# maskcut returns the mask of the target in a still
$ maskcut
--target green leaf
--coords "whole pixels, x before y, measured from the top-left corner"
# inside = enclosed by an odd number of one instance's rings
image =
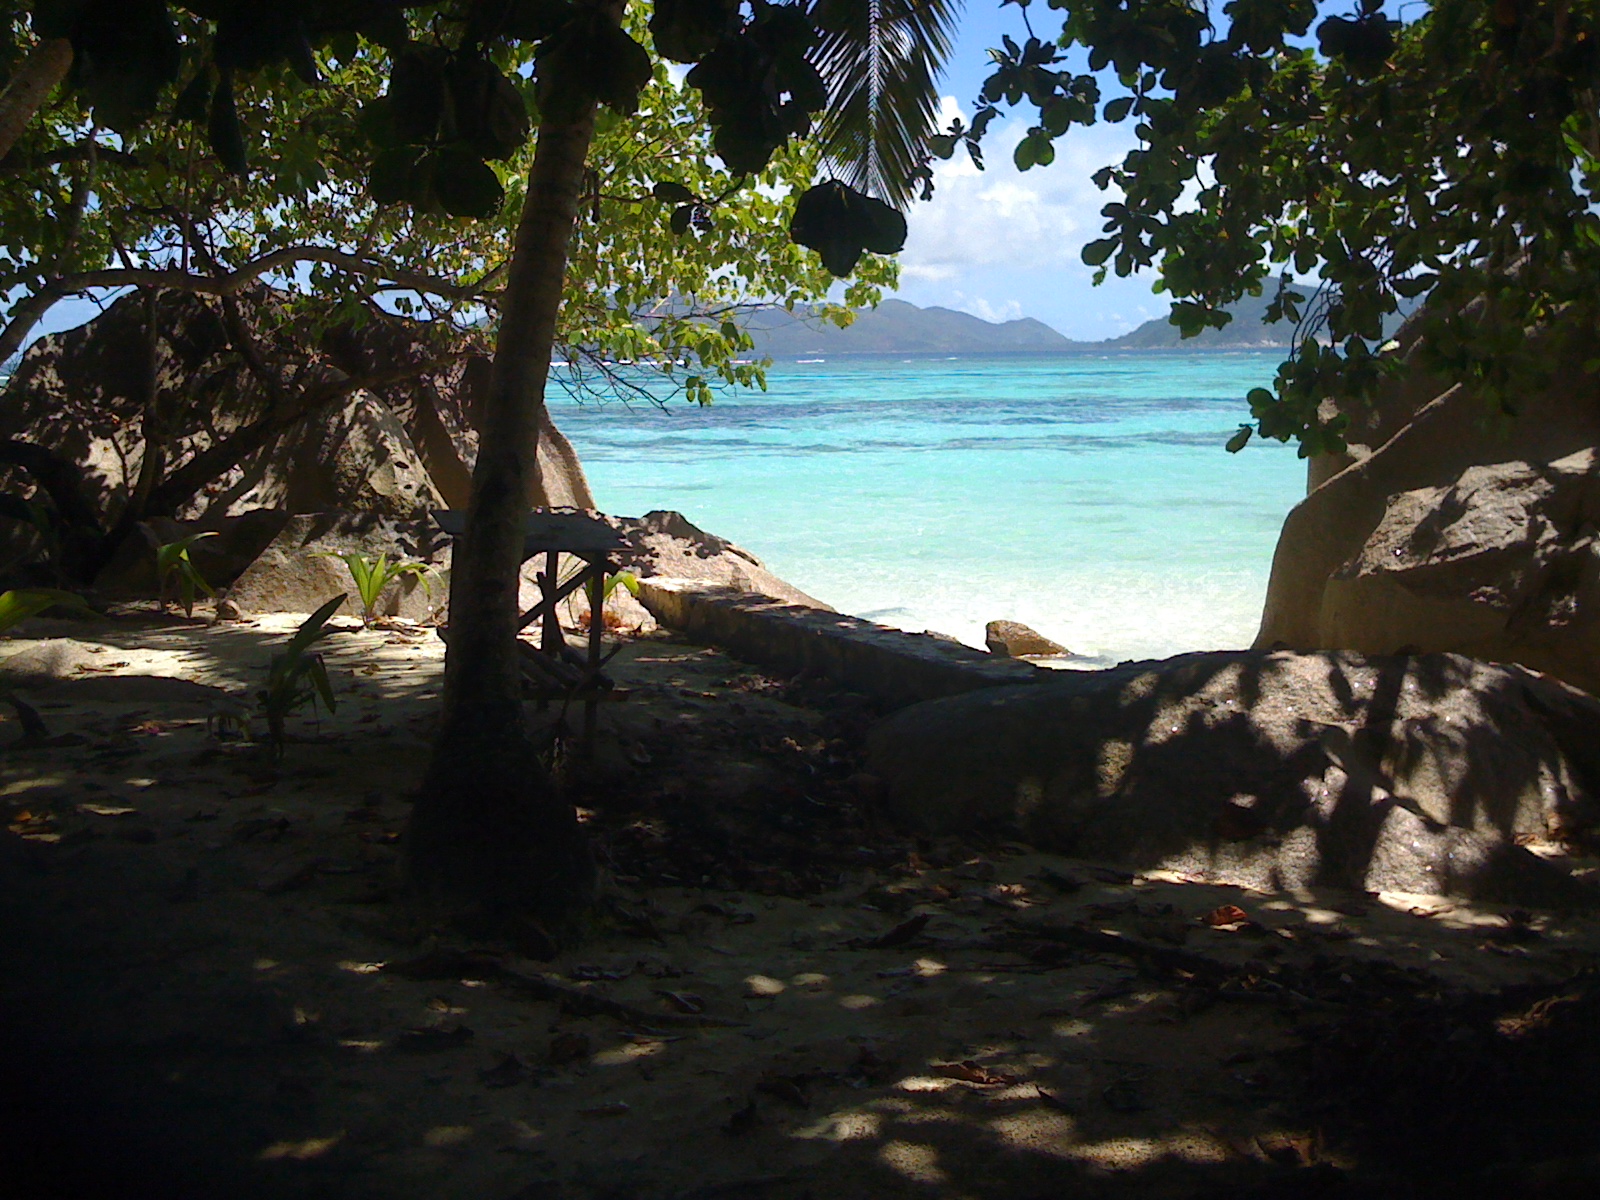
[[[207,64],[201,66],[190,81],[179,94],[173,106],[172,116],[175,121],[201,122],[207,119],[214,87],[211,67]]]
[[[834,180],[812,187],[797,200],[790,228],[791,240],[818,251],[826,268],[837,277],[851,274],[865,249],[882,254],[897,253],[903,246],[908,232],[904,216],[887,203],[859,192],[840,181]]]
[[[189,549],[199,541],[206,538],[219,536],[216,531],[199,531],[179,538],[169,543],[157,545],[156,552],[158,571],[172,570],[179,562],[187,559]]]
[[[1135,98],[1131,96],[1125,96],[1110,101],[1105,105],[1103,115],[1107,122],[1119,122],[1125,119],[1131,111]]]
[[[446,54],[443,48],[412,43],[394,53],[387,96],[389,114],[398,140],[423,145],[434,140],[444,115],[447,94],[445,78]]]
[[[1107,261],[1116,250],[1119,243],[1116,239],[1102,239],[1086,243],[1080,255],[1083,264],[1093,267],[1098,267]]]
[[[10,590],[0,593],[0,631],[8,630],[27,618],[54,607],[61,607],[84,613],[93,612],[81,595],[64,590],[39,588]]]
[[[313,654],[306,657],[305,672],[312,682],[317,694],[330,712],[336,711],[337,705],[324,660],[318,655]]]
[[[1251,439],[1254,431],[1253,425],[1241,424],[1236,432],[1228,440],[1224,448],[1230,453],[1237,453],[1243,449]]]
[[[691,204],[695,199],[695,194],[681,183],[670,181],[657,181],[652,188],[652,194],[654,198],[670,204]]]
[[[342,593],[324,603],[300,625],[285,647],[283,653],[291,661],[301,656],[314,644],[332,632],[325,628],[327,622],[348,598]]]
[[[74,47],[72,78],[94,110],[96,122],[121,134],[132,133],[157,110],[163,90],[178,79],[182,56],[177,34],[164,0],[60,0],[36,6],[33,23],[40,36],[67,37]]]
[[[563,120],[574,120],[588,102],[598,102],[623,115],[637,111],[639,93],[652,78],[653,69],[648,51],[598,10],[584,10],[540,46],[536,61],[537,94],[540,111]]]
[[[503,21],[498,30],[504,36],[528,42],[536,42],[552,35],[570,20],[576,10],[574,5],[567,0],[513,0],[505,9]],[[474,9],[491,7],[487,5],[476,5]]]
[[[711,52],[721,39],[733,33],[737,27],[739,5],[731,0],[656,0],[649,23],[650,32],[657,52],[663,57],[679,63],[697,62]]]
[[[472,218],[487,218],[498,212],[504,200],[504,190],[494,170],[469,149],[459,146],[447,146],[424,159],[420,169],[429,173],[433,192],[446,212],[452,216]]]
[[[852,198],[852,204],[859,217],[862,244],[866,250],[880,254],[897,254],[903,249],[908,233],[906,217],[892,206],[874,197],[857,193]]]
[[[231,71],[224,69],[219,74],[218,84],[212,97],[207,129],[210,146],[222,165],[235,176],[248,175],[248,160],[242,129],[236,108]]]
[[[1394,291],[1401,296],[1409,298],[1417,296],[1431,289],[1438,281],[1438,275],[1430,273],[1426,273],[1414,277],[1395,281],[1393,285]]]
[[[415,171],[419,155],[416,149],[411,147],[398,147],[380,152],[373,160],[368,183],[369,192],[376,204],[383,205],[414,202],[417,198]]]
[[[511,158],[527,141],[530,129],[529,117],[521,91],[487,59],[459,56],[450,62],[444,74],[459,137],[482,159],[503,160]]]
[[[796,96],[801,107],[817,114],[816,143],[826,160],[834,165],[844,183],[903,208],[914,200],[927,147],[939,131],[939,78],[950,55],[963,6],[958,0],[818,0],[811,11],[820,36],[810,58],[817,66],[822,87],[820,97]]]
[[[637,598],[640,589],[639,582],[636,576],[631,572],[624,571],[607,577],[605,581],[603,592],[603,598],[608,599],[619,585]]]

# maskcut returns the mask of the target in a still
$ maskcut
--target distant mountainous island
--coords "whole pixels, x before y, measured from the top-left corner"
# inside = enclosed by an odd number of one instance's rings
[[[1221,350],[1287,348],[1293,327],[1290,323],[1267,324],[1263,320],[1269,301],[1264,297],[1248,297],[1230,308],[1234,320],[1223,330],[1206,330],[1196,338],[1184,340],[1165,317],[1150,320],[1125,335],[1102,341],[1073,341],[1036,319],[1025,318],[996,323],[943,307],[922,308],[898,299],[886,299],[875,309],[861,310],[852,326],[844,329],[779,310],[759,312],[748,328],[755,342],[753,353],[778,360],[856,355],[942,355],[1075,352],[1090,350]]]

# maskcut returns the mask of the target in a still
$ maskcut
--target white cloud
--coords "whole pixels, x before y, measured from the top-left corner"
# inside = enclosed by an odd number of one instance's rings
[[[951,160],[934,164],[934,199],[913,208],[901,267],[908,282],[935,283],[950,281],[975,268],[1011,268],[1027,272],[1047,268],[1085,278],[1089,274],[1078,259],[1082,245],[1100,234],[1100,208],[1117,196],[1097,189],[1090,178],[1097,169],[1119,159],[1135,144],[1127,126],[1098,126],[1074,131],[1057,142],[1057,158],[1051,166],[1019,172],[1011,156],[1027,130],[1024,121],[1013,120],[992,128],[984,143],[986,170],[978,171],[961,147]],[[952,97],[943,98],[941,124],[963,115]]]
[[[1027,130],[1021,119],[994,125],[984,143],[987,170],[979,172],[960,147],[951,161],[934,163],[934,199],[911,208],[907,246],[901,257],[900,297],[921,306],[938,305],[1002,319],[1022,315],[1038,318],[1070,337],[1091,340],[1120,334],[1146,317],[1165,314],[1166,303],[1151,296],[1152,273],[1108,280],[1104,287],[1092,287],[1093,271],[1080,262],[1082,244],[1101,236],[1101,208],[1117,196],[1094,187],[1091,176],[1100,168],[1120,160],[1136,144],[1129,125],[1078,127],[1056,143],[1057,157],[1051,166],[1019,173],[1012,160],[1013,151]],[[952,98],[944,98],[940,120],[945,124],[963,113]]]
[[[1000,323],[1021,318],[1024,314],[1021,303],[1014,299],[996,305],[984,297],[968,297],[956,292],[956,302],[950,306],[991,323]]]
[[[956,266],[949,264],[934,265],[930,264],[902,264],[901,277],[903,281],[910,282],[943,283],[960,277],[961,272]]]

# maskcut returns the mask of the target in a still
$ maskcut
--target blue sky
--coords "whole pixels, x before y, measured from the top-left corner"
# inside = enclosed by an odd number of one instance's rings
[[[1078,257],[1083,244],[1100,236],[1100,209],[1111,197],[1095,188],[1089,176],[1134,147],[1130,124],[1075,129],[1057,144],[1057,157],[1049,167],[1018,172],[1010,156],[1029,123],[1020,116],[992,124],[985,142],[987,170],[978,173],[960,149],[951,161],[935,164],[935,197],[908,213],[910,232],[902,260],[901,298],[919,305],[942,305],[992,320],[1033,316],[1072,338],[1093,340],[1114,336],[1168,311],[1164,298],[1151,292],[1152,275],[1110,280],[1097,289]],[[1020,43],[1026,35],[1022,12],[1015,4],[1000,9],[994,0],[970,0],[943,83],[947,116],[959,114],[969,122],[974,100],[989,71],[986,50],[1007,33]],[[1040,5],[1031,10],[1036,33],[1047,38],[1059,33],[1062,14]]]

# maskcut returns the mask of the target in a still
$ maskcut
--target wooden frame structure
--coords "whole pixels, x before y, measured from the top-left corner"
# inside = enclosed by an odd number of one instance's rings
[[[546,564],[536,575],[541,598],[519,618],[519,631],[537,624],[540,638],[537,646],[519,637],[518,645],[524,677],[533,685],[542,708],[554,694],[585,701],[584,743],[593,743],[598,701],[615,690],[601,669],[610,656],[603,652],[605,580],[612,568],[612,554],[628,544],[610,525],[579,509],[532,509],[524,523],[523,563],[543,553]],[[568,645],[559,621],[558,605],[580,589],[587,590],[591,615],[585,652],[581,654]],[[432,519],[445,534],[458,538],[465,530],[465,512],[435,509]],[[579,558],[585,565],[564,583],[558,576],[561,554]]]

